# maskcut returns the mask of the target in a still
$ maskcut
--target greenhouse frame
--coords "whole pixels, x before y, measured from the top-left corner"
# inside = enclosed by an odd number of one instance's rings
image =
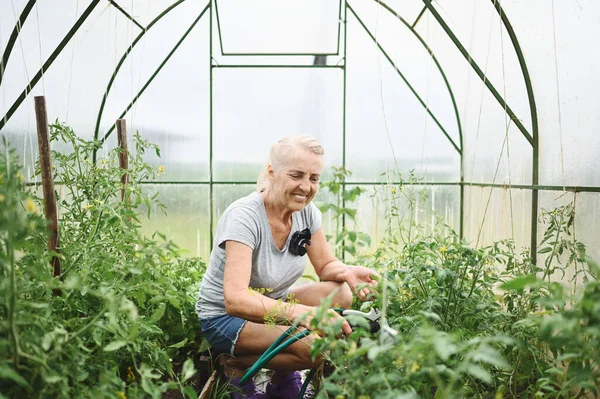
[[[591,0],[564,1],[556,0],[304,0],[296,2],[276,0],[0,0],[0,134],[7,159],[10,147],[23,167],[25,187],[41,196],[35,98],[44,95],[50,126],[69,126],[80,139],[96,143],[89,164],[103,166],[118,143],[116,120],[126,120],[129,149],[135,148],[134,134],[159,146],[155,153],[147,148],[143,158],[156,173],[139,181],[143,192],[167,207],[149,202],[140,205],[140,232],[150,237],[156,231],[183,250],[183,258],[209,260],[219,218],[233,201],[255,190],[256,180],[267,160],[269,147],[279,138],[304,132],[315,136],[325,147],[323,183],[338,177],[343,194],[323,187],[314,201],[319,205],[337,201],[341,214],[323,211],[323,230],[339,238],[331,238],[343,261],[375,255],[390,233],[389,217],[410,213],[409,225],[422,226],[424,237],[440,228],[454,232],[463,245],[483,251],[510,240],[512,252],[524,250],[533,266],[556,261],[569,266],[551,278],[544,271],[542,279],[562,282],[574,292],[588,279],[576,265],[600,260],[600,74],[600,51],[595,50],[600,39],[600,4]],[[552,217],[570,206],[565,231],[575,254],[566,262],[558,239],[548,238],[557,219]],[[389,206],[399,189],[421,197],[404,210]],[[54,180],[58,199],[70,198],[69,182]],[[356,232],[368,237],[359,251],[346,247],[349,236],[356,245]],[[67,155],[73,151],[68,142],[52,141],[52,150]]]

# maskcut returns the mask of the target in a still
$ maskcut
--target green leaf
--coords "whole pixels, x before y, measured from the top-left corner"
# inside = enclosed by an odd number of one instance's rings
[[[357,233],[353,231],[349,231],[348,233],[348,237],[351,242],[355,242],[357,237]]]
[[[191,399],[195,399],[199,396],[193,387],[188,385],[188,386],[183,387],[183,388],[182,392],[184,393],[186,398]]]
[[[426,311],[422,310],[424,311],[419,311],[420,314],[429,319],[433,321],[441,322],[442,320],[440,316],[437,313],[433,312]]]
[[[377,358],[380,353],[388,351],[387,350],[387,348],[382,346],[374,346],[369,348],[367,356],[370,361],[372,362]]]
[[[518,277],[512,280],[508,281],[501,285],[501,288],[505,290],[514,290],[523,289],[528,286],[536,284],[537,278],[535,274],[531,274],[524,276]]]
[[[188,341],[188,339],[186,337],[185,339],[181,341],[171,345],[168,347],[175,348],[182,348]]]
[[[57,374],[53,373],[43,377],[46,383],[52,384],[58,382],[63,378]]]
[[[187,359],[184,363],[182,370],[182,382],[184,382],[188,380],[193,377],[196,372],[196,370],[194,366],[194,363],[192,359]]]
[[[471,375],[476,378],[488,384],[492,383],[492,377],[490,373],[486,370],[480,366],[475,364],[469,364],[466,371]]]
[[[547,253],[552,251],[552,248],[550,247],[546,247],[537,252],[540,254]]]
[[[600,277],[600,266],[595,260],[590,257],[586,255],[584,258],[588,265],[590,269],[593,273],[596,278]]]
[[[29,387],[29,383],[20,375],[14,370],[12,368],[5,366],[0,366],[0,379],[6,379],[11,380],[21,386],[27,388]]]
[[[42,347],[45,351],[48,351],[51,346],[54,336],[55,335],[51,332],[49,332],[44,335],[44,336],[41,343]]]
[[[115,340],[117,341],[114,341],[105,346],[103,349],[106,352],[115,351],[127,345],[127,341],[119,340]]]
[[[473,360],[478,361],[484,362],[500,369],[508,369],[509,365],[502,354],[498,351],[490,346],[484,345],[478,349],[477,353],[473,356]]]
[[[455,355],[457,348],[449,339],[446,335],[439,334],[433,337],[433,343],[436,351],[442,360],[444,361],[448,360],[450,356]]]
[[[207,340],[203,338],[199,348],[198,350],[200,353],[204,352],[210,348],[210,344]]]
[[[567,353],[562,355],[561,355],[556,359],[558,363],[559,362],[570,361],[568,360],[579,359],[583,357],[579,354],[575,353]]]
[[[165,303],[160,303],[157,308],[153,313],[151,317],[151,319],[155,321],[159,321],[164,315],[166,308],[166,307]]]

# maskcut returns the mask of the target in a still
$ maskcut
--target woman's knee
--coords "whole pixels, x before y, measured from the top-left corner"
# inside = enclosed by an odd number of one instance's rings
[[[348,284],[344,283],[338,283],[339,285],[337,292],[334,298],[334,305],[346,309],[350,308],[352,304],[353,299],[353,295],[351,290]]]
[[[313,359],[311,355],[311,345],[313,341],[319,337],[315,334],[311,334],[309,337],[296,344],[291,346],[292,352],[295,358],[295,368],[299,370],[303,369],[307,369],[317,367],[322,363],[323,359],[320,354]]]

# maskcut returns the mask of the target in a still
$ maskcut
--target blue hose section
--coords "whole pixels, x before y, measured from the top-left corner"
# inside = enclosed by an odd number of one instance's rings
[[[297,327],[296,325],[292,325],[279,337],[274,341],[254,364],[244,375],[238,383],[243,384],[251,378],[266,364],[287,347],[310,334],[309,330],[302,331],[293,336],[290,335]],[[299,397],[299,399],[303,398],[305,392],[310,382],[317,370],[317,368],[313,368],[307,376],[303,384]],[[335,311],[341,314],[344,310],[340,308],[334,308]],[[290,337],[287,341],[283,342],[289,335]]]
[[[251,378],[265,365],[275,357],[275,356],[294,343],[300,340],[310,334],[310,330],[304,330],[291,337],[291,338],[275,347],[274,343],[278,343],[284,340],[288,335],[285,333],[276,340],[254,364],[245,374],[241,379],[239,383],[243,384]],[[292,328],[297,328],[293,325],[288,331]]]
[[[291,337],[293,332],[297,327],[294,325],[292,325],[271,344],[259,358],[255,363],[258,363],[263,364],[262,362],[265,357],[278,346],[288,337]]]
[[[307,389],[310,382],[314,376],[317,370],[317,367],[311,369],[309,373],[306,377],[301,389],[298,399],[303,399],[306,389]]]

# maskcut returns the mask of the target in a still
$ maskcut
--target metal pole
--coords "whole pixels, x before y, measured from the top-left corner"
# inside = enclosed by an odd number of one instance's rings
[[[343,44],[344,48],[343,59],[344,57],[343,72],[343,119],[342,142],[342,165],[345,171],[346,167],[346,118],[347,96],[347,1],[344,1],[344,37]],[[342,216],[342,230],[345,230],[346,223],[345,212]],[[342,182],[342,193],[346,188],[346,178]],[[344,198],[342,195],[342,208],[345,208],[346,203]],[[345,261],[345,252],[342,248],[342,260]]]
[[[209,111],[209,213],[210,211],[209,217],[210,243],[209,250],[212,251],[213,243],[214,212],[213,185],[213,67],[212,63],[213,55],[213,6],[214,0],[210,0],[210,7],[209,32]]]

